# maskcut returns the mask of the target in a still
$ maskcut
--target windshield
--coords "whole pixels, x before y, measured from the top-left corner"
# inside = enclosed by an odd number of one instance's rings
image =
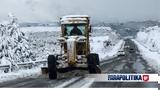
[[[84,35],[85,33],[85,25],[78,24],[74,24],[72,25],[65,25],[65,31],[64,32],[65,36],[69,36],[80,35]]]

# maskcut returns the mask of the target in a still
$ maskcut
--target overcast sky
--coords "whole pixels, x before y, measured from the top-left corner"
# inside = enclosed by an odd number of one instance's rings
[[[93,21],[98,21],[113,22],[134,21],[153,20],[160,20],[160,0],[0,0],[0,21],[7,19],[7,14],[10,12],[14,13],[19,19],[22,22],[45,22],[54,21],[58,20],[58,18],[64,15],[71,14],[87,14],[91,16]]]

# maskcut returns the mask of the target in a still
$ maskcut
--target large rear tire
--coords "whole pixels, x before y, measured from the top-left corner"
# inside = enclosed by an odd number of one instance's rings
[[[88,68],[90,74],[102,73],[101,72],[101,71],[99,67],[100,62],[99,61],[99,55],[97,54],[89,54],[87,58]]]
[[[56,63],[56,59],[54,55],[49,55],[48,58],[48,67],[49,79],[53,79],[51,80],[56,79],[57,79],[57,70]]]

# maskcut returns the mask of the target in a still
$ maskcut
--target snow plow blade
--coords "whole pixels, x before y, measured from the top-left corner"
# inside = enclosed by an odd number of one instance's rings
[[[41,67],[42,76],[43,75],[49,74],[48,73],[48,67]]]

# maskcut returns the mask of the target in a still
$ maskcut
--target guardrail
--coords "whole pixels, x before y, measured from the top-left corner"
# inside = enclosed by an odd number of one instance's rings
[[[34,67],[42,65],[42,66],[46,66],[47,65],[47,61],[34,61],[36,62],[24,63],[17,64],[20,70],[21,69],[30,69]],[[0,71],[2,71],[6,73],[8,73],[10,68],[11,68],[10,65],[0,65]]]
[[[0,71],[2,71],[6,73],[9,71],[10,67],[10,65],[0,65]]]

